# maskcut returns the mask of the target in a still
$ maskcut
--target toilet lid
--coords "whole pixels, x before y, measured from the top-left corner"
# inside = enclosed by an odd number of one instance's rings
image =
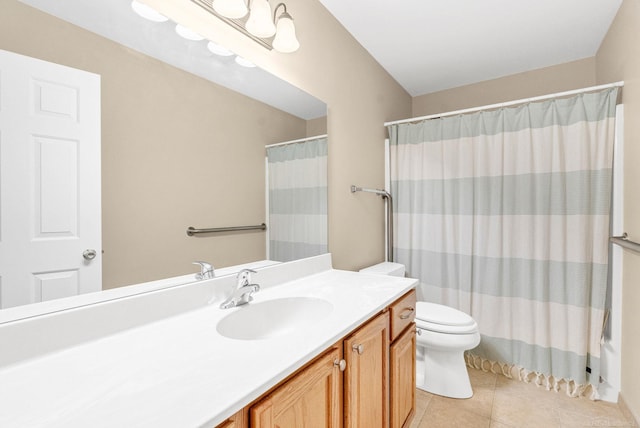
[[[432,332],[450,334],[470,334],[477,333],[477,325],[474,320],[472,325],[455,326],[432,323],[417,319],[415,321],[418,329],[432,331]]]
[[[416,322],[419,324],[441,326],[438,328],[451,327],[459,327],[453,330],[457,330],[466,327],[471,327],[476,328],[476,323],[473,318],[465,313],[454,308],[429,302],[417,302],[416,307]]]

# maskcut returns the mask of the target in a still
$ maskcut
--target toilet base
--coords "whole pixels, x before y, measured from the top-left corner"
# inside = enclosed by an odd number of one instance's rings
[[[470,382],[463,351],[454,352],[448,351],[440,351],[419,346],[417,347],[416,370],[416,386],[425,391],[435,394],[451,398],[465,399],[474,396]]]

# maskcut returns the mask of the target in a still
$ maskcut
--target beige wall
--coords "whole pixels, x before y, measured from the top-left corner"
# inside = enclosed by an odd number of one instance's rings
[[[189,238],[185,232],[188,226],[209,227],[257,224],[265,221],[264,186],[264,144],[306,137],[307,122],[145,56],[49,16],[13,0],[0,0],[0,48],[100,74],[102,87],[103,259],[105,288],[183,274],[197,270],[192,261],[201,259],[210,261],[219,267],[265,258],[265,233],[255,232]]]
[[[350,184],[368,187],[384,187],[384,155],[383,144],[385,137],[384,121],[408,117],[411,113],[411,98],[321,5],[317,0],[287,0],[287,9],[294,18],[301,47],[294,54],[283,54],[273,51],[268,51],[201,10],[198,6],[184,2],[168,2],[160,0],[146,0],[150,5],[177,21],[189,26],[203,35],[219,42],[274,74],[290,82],[327,103],[328,107],[327,131],[329,135],[329,249],[333,255],[334,268],[356,269],[384,260],[384,205],[382,199],[369,194],[350,194]]]
[[[626,82],[621,94],[625,110],[624,132],[625,136],[624,163],[625,170],[624,179],[625,186],[624,195],[624,230],[636,241],[640,241],[640,199],[637,186],[640,181],[640,143],[640,123],[638,119],[640,115],[640,3],[636,0],[624,0],[621,7],[596,56],[597,79],[600,84],[621,80]],[[637,420],[640,420],[640,337],[638,333],[640,326],[640,255],[625,250],[623,262],[622,364],[622,397]]]
[[[307,137],[315,137],[313,136],[323,135],[327,133],[327,116],[319,118],[308,120],[307,123]]]
[[[490,80],[441,91],[413,98],[413,107],[412,116],[416,117],[446,112],[532,97],[591,86],[595,85],[596,80],[595,63],[595,57],[585,59]]]

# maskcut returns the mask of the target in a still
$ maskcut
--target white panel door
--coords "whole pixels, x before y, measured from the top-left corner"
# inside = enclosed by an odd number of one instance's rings
[[[101,290],[101,211],[100,128],[100,77],[94,74],[0,50],[0,309]]]

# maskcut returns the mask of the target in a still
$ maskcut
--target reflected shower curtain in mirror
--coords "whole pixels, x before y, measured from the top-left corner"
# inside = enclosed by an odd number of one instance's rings
[[[408,276],[420,279],[419,299],[449,305],[470,314],[477,321],[482,338],[479,346],[466,355],[470,365],[545,385],[556,390],[563,388],[570,395],[588,395],[596,399],[600,370],[600,348],[608,269],[608,246],[615,108],[617,93],[615,89],[494,110],[390,126],[391,186],[394,199],[396,261],[406,265]]]
[[[269,259],[283,262],[326,253],[327,251],[327,137],[267,148],[269,215]]]

